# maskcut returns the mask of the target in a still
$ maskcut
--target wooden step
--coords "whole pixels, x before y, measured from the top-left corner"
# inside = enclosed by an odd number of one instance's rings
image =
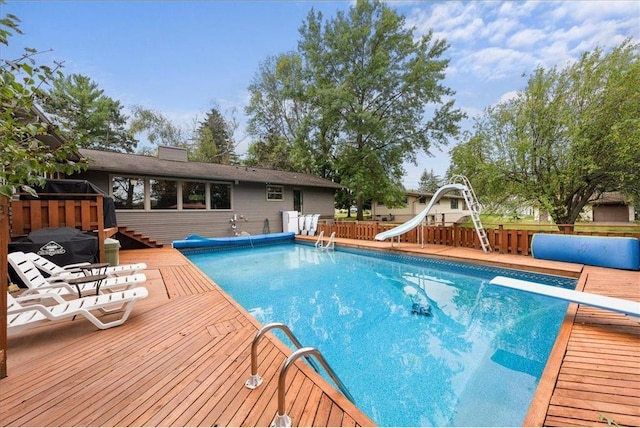
[[[140,232],[138,232],[131,228],[124,226],[120,226],[122,227],[118,227],[118,233],[127,237],[149,248],[163,248],[164,244],[148,236],[144,235]]]

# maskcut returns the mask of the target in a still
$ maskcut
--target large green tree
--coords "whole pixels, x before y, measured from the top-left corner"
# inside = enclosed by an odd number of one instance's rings
[[[320,13],[311,12],[301,29],[300,53],[305,58],[308,96],[317,113],[312,124],[318,135],[337,128],[337,137],[331,140],[341,181],[353,191],[358,207],[358,219],[362,219],[362,207],[366,199],[373,198],[391,206],[403,201],[401,180],[404,174],[403,162],[415,161],[418,151],[428,151],[432,146],[446,144],[448,137],[457,134],[459,120],[465,115],[453,107],[453,91],[442,84],[448,61],[443,56],[448,46],[444,40],[435,40],[431,32],[421,37],[416,36],[413,29],[406,28],[405,19],[382,2],[358,1],[345,13],[339,12],[335,18],[324,22]]]
[[[488,108],[482,117],[478,118],[473,135],[463,144],[453,148],[451,173],[461,173],[467,175],[473,183],[477,194],[494,199],[513,197],[521,198],[546,210],[557,224],[574,224],[588,200],[601,192],[619,190],[638,200],[640,196],[640,111],[640,46],[628,40],[606,53],[600,47],[585,53],[574,63],[562,69],[537,68],[529,78],[526,88],[510,101]]]
[[[442,57],[448,47],[444,40],[434,40],[432,32],[419,38],[405,24],[405,19],[382,2],[360,0],[345,13],[340,11],[334,19],[324,21],[321,14],[312,10],[301,27],[297,53],[272,58],[266,62],[250,88],[252,103],[247,112],[254,130],[260,130],[260,157],[269,158],[270,150],[289,154],[290,168],[337,180],[350,189],[358,207],[358,218],[362,219],[363,202],[372,198],[391,206],[401,203],[404,198],[401,180],[404,174],[403,162],[415,161],[417,153],[447,142],[449,136],[456,135],[459,120],[465,115],[453,107],[453,91],[441,84],[448,61]]]
[[[98,84],[85,75],[73,74],[68,76],[59,76],[54,79],[52,87],[40,99],[43,108],[60,127],[65,136],[73,132],[77,136],[79,145],[84,148],[131,153],[135,149],[137,142],[129,131],[127,125],[128,118],[123,114],[120,102],[104,95],[104,91],[98,88]]]

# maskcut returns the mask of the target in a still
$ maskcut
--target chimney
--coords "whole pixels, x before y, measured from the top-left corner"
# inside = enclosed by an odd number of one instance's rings
[[[182,147],[162,146],[158,146],[158,159],[177,161],[181,161],[185,162],[188,160],[187,155],[187,149]]]

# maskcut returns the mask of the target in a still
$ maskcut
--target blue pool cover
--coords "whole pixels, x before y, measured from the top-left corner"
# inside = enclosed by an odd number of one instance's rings
[[[213,248],[247,247],[267,244],[271,244],[294,241],[295,236],[295,232],[285,232],[281,233],[277,233],[254,235],[225,237],[211,238],[207,238],[197,235],[188,235],[185,239],[173,241],[172,244],[173,248],[180,249]]]

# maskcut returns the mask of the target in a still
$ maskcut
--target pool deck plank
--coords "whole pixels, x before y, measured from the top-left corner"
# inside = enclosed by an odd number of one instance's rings
[[[129,320],[120,327],[100,331],[84,320],[67,321],[35,328],[8,339],[8,377],[0,381],[0,426],[265,426],[270,424],[277,410],[277,380],[279,369],[290,351],[269,333],[260,343],[259,372],[264,379],[263,385],[252,391],[243,386],[250,373],[250,343],[260,325],[176,249],[121,250],[120,263],[146,262],[150,297],[138,303]],[[640,426],[640,324],[620,314],[571,304],[526,419],[524,425],[605,426],[608,419],[620,425]],[[519,268],[554,274],[562,273],[579,278],[578,289],[640,302],[640,273],[537,260],[530,257],[483,253],[477,250],[437,246],[420,246],[402,243],[394,245],[393,251],[414,254],[428,254],[453,260],[476,261],[497,266]],[[288,372],[286,407],[294,426],[373,426],[373,422],[305,364],[295,363]],[[338,240],[338,244],[390,250],[390,242]]]

